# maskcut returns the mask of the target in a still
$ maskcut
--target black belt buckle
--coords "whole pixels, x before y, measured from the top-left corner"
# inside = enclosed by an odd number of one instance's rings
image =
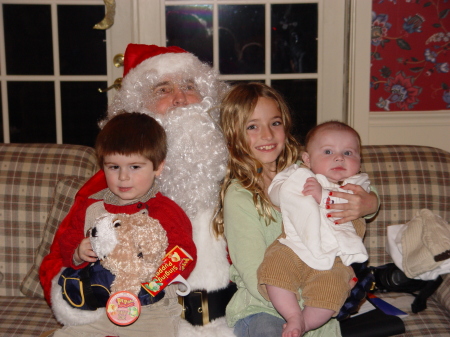
[[[181,316],[193,325],[205,325],[216,318],[223,317],[225,313],[226,306],[236,290],[236,286],[234,283],[230,283],[230,285],[217,291],[208,292],[205,290],[197,290],[184,297],[179,296],[179,303],[183,306],[183,311]]]
[[[209,321],[209,316],[208,293],[204,290],[198,290],[192,292],[188,295],[184,297],[179,296],[179,303],[183,306],[182,317],[193,325],[199,325],[201,326],[207,324]]]

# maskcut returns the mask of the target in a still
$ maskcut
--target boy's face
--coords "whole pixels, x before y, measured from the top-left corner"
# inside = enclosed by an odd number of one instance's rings
[[[121,205],[128,203],[134,200],[138,199],[146,194],[152,186],[154,181],[155,177],[159,176],[164,166],[163,162],[158,168],[154,169],[153,164],[150,160],[141,155],[135,154],[128,156],[117,154],[104,156],[104,163],[103,167],[105,174],[108,187],[120,200]]]
[[[304,163],[316,174],[321,174],[328,178],[329,181],[336,183],[345,179],[358,173],[360,169],[360,149],[359,142],[356,136],[349,131],[335,130],[324,130],[318,132],[313,138],[309,145],[308,152],[303,153],[302,158]]]
[[[145,107],[156,114],[165,114],[170,108],[187,106],[188,105],[201,102],[202,98],[193,80],[189,79],[182,79],[171,76],[165,78],[153,87],[150,100]]]

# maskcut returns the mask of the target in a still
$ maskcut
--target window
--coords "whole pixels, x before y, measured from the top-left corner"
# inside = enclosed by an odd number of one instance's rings
[[[1,128],[3,142],[32,143],[63,143],[93,145],[98,131],[97,122],[106,110],[107,96],[98,92],[98,88],[104,88],[107,83],[106,34],[105,30],[92,30],[93,26],[104,18],[105,11],[103,1],[86,1],[82,4],[77,1],[40,1],[13,3],[9,1],[0,1],[0,15],[3,21],[2,30],[2,49],[0,74],[2,111]]]
[[[300,141],[307,131],[318,122],[328,119],[342,119],[344,115],[342,110],[343,96],[343,63],[344,46],[343,42],[345,3],[339,0],[311,1],[281,1],[277,0],[251,1],[177,1],[167,0],[161,9],[165,31],[161,30],[162,40],[168,45],[177,45],[191,52],[220,71],[222,79],[231,83],[239,81],[262,81],[280,91],[284,96],[292,111],[294,123],[294,133]],[[330,69],[329,75],[333,76],[334,85],[324,78],[324,69]],[[340,22],[338,26],[323,26],[326,18],[329,23]],[[322,102],[326,90],[330,101]],[[332,100],[336,103],[333,107]]]

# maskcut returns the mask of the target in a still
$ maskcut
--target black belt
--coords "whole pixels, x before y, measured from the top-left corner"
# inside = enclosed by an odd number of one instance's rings
[[[205,325],[217,318],[225,316],[225,310],[229,301],[237,289],[234,283],[230,282],[230,284],[225,288],[216,291],[208,292],[204,290],[199,290],[193,291],[188,295],[184,297],[179,296],[179,301],[183,308],[182,317],[193,325]]]

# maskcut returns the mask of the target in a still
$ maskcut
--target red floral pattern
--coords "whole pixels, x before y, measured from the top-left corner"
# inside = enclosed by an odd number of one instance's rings
[[[437,110],[450,109],[450,0],[372,0],[372,10],[370,104],[370,111],[406,111]]]

